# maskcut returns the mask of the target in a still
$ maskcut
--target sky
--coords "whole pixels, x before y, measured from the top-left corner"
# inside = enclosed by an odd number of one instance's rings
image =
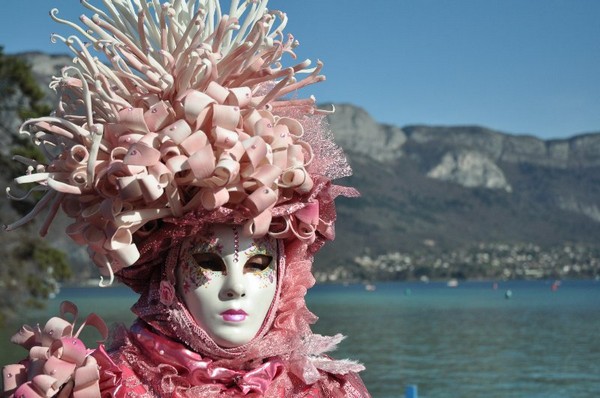
[[[361,107],[378,122],[399,126],[417,124],[440,125],[477,125],[512,134],[531,135],[545,139],[564,138],[583,133],[600,131],[600,0],[270,0],[270,8],[284,10],[290,19],[286,31],[299,39],[298,58],[324,61],[326,82],[309,87],[301,95],[314,94],[319,102],[348,103]],[[76,0],[3,0],[0,15],[0,44],[8,54],[29,51],[65,53],[67,49],[61,44],[51,44],[50,33],[71,33],[65,26],[54,23],[47,14],[52,7],[58,8],[62,17],[74,20],[83,12],[90,13]]]

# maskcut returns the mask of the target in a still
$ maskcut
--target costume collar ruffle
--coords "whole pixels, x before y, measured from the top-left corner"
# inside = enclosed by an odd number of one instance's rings
[[[177,370],[179,376],[184,376],[191,387],[209,384],[224,389],[237,389],[244,394],[255,393],[264,394],[274,380],[284,369],[284,363],[278,358],[266,359],[264,363],[250,370],[232,369],[222,366],[216,365],[214,360],[204,357],[188,349],[181,344],[154,332],[137,322],[131,329],[130,338],[138,347],[142,349],[153,362],[171,366]]]

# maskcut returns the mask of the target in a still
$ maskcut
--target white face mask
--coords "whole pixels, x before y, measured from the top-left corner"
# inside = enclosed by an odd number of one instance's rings
[[[182,247],[181,260],[177,268],[177,281],[178,291],[196,322],[218,345],[228,348],[240,346],[249,342],[257,335],[266,317],[276,292],[277,278],[277,250],[276,241],[271,238],[251,239],[239,235],[239,230],[232,226],[218,225],[213,228],[214,234],[208,239],[193,237],[187,240]]]

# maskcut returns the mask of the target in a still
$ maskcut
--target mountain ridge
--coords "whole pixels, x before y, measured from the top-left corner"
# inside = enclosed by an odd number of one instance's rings
[[[402,148],[405,144],[426,144],[434,140],[438,147],[448,146],[459,140],[462,146],[484,152],[496,161],[519,162],[526,161],[561,168],[577,165],[587,167],[600,165],[600,132],[586,132],[563,138],[542,139],[531,135],[517,135],[496,130],[484,126],[472,125],[439,125],[411,124],[399,127],[388,124],[379,124],[363,109],[350,104],[335,104],[336,112],[328,118],[337,140],[345,150],[367,154],[377,160],[389,160],[403,153]],[[358,130],[365,130],[365,125],[367,131],[373,131],[382,138],[369,145],[366,151],[361,149],[358,144],[367,144],[371,135],[362,133]],[[373,155],[374,145],[384,145],[392,145],[386,150],[383,158]],[[396,156],[390,156],[389,151],[397,151]],[[390,138],[390,134],[400,135]],[[349,128],[349,123],[355,124]],[[374,125],[379,126],[375,130]]]

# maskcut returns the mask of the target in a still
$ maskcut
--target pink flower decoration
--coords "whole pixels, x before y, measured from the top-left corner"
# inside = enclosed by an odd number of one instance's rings
[[[173,286],[170,282],[166,281],[161,281],[160,285],[159,294],[161,303],[167,306],[169,306],[173,303],[175,295],[174,287]]]

